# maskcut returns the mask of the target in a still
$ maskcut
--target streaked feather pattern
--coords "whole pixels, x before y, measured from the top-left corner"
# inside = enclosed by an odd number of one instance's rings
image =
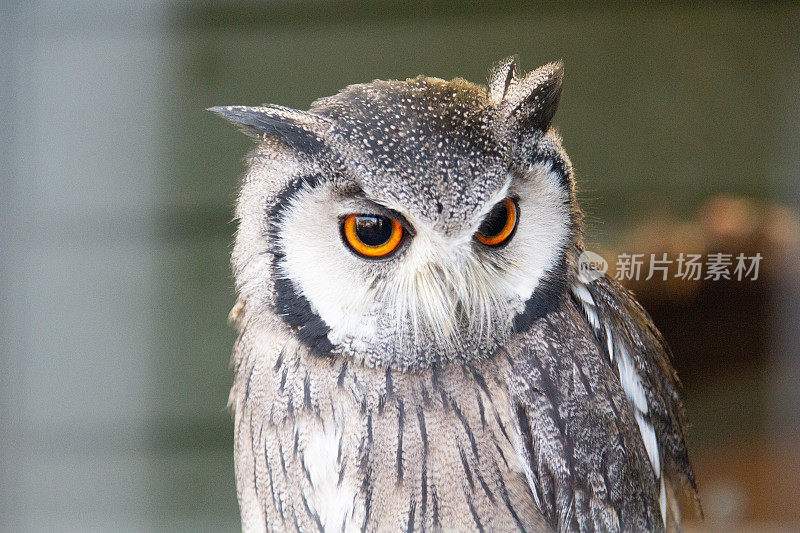
[[[572,297],[565,296],[558,310],[536,321],[514,347],[509,382],[520,438],[519,451],[526,461],[528,478],[549,524],[562,531],[653,531],[681,528],[673,485],[695,487],[683,434],[686,421],[676,391],[677,385],[665,345],[649,318],[625,289],[606,277],[585,286],[573,285]]]
[[[415,373],[369,368],[339,359],[322,360],[294,339],[280,323],[249,325],[236,347],[236,384],[230,397],[236,420],[237,482],[241,507],[252,511],[242,519],[246,531],[283,531],[287,529],[338,531],[430,530],[543,531],[548,529],[535,503],[515,453],[512,416],[505,377],[509,372],[510,359],[501,357],[457,365],[446,365]]]

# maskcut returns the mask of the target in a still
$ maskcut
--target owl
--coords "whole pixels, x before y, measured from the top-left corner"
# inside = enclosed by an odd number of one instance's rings
[[[236,205],[238,228],[231,260],[239,299],[231,315],[240,333],[233,352],[234,382],[229,401],[235,418],[235,472],[244,531],[659,531],[680,529],[679,493],[694,494],[694,478],[685,446],[685,417],[668,348],[646,312],[624,288],[600,272],[590,278],[579,272],[578,259],[583,251],[581,212],[577,203],[572,165],[551,123],[562,93],[563,65],[553,62],[523,76],[512,57],[493,67],[487,86],[427,77],[352,85],[302,111],[277,106],[212,108],[256,140]]]

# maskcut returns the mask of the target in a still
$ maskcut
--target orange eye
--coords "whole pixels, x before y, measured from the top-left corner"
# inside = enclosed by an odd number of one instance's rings
[[[404,232],[403,227],[399,221],[389,217],[377,215],[362,215],[350,214],[344,220],[342,226],[342,232],[344,240],[353,251],[362,256],[373,259],[378,259],[387,257],[396,251],[403,240]]]
[[[485,245],[494,247],[505,244],[513,235],[517,226],[519,216],[519,210],[515,201],[510,198],[506,198],[495,206],[488,214],[475,234],[476,239]]]

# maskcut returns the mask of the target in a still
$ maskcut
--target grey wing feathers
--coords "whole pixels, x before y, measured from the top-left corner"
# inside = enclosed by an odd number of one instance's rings
[[[640,376],[649,409],[649,420],[655,430],[661,452],[664,474],[669,478],[689,485],[692,493],[696,492],[695,480],[688,456],[685,440],[686,417],[678,392],[678,378],[670,363],[670,351],[661,334],[655,327],[649,315],[628,291],[611,278],[603,277],[586,286],[596,302],[599,319],[602,323],[610,324],[609,330],[615,336],[627,343],[635,367]],[[604,329],[604,339],[608,332]]]
[[[601,278],[588,287],[594,307],[587,311],[585,302],[575,296],[564,296],[557,309],[535,322],[523,335],[510,357],[509,387],[511,391],[520,450],[533,494],[551,526],[560,531],[656,531],[664,529],[662,475],[693,482],[683,437],[684,417],[665,345],[644,311],[626,291],[611,280]],[[626,347],[634,361],[648,405],[658,449],[663,449],[665,473],[655,464],[643,437],[642,420],[622,382],[613,353]],[[676,527],[679,520],[671,505],[669,526]],[[673,486],[668,482],[667,488],[671,497]]]

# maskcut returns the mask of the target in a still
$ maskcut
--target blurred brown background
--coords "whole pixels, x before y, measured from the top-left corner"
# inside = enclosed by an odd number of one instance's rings
[[[610,4],[595,2],[489,2],[478,7],[466,2],[154,2],[41,1],[0,3],[0,377],[0,515],[7,530],[234,531],[238,526],[232,462],[232,426],[225,406],[231,375],[227,366],[234,335],[224,319],[234,300],[227,260],[233,235],[232,206],[250,141],[204,109],[212,105],[275,103],[300,108],[351,83],[424,74],[484,81],[492,62],[516,52],[527,70],[557,58],[566,61],[565,91],[555,122],[576,167],[582,203],[588,214],[588,247],[606,257],[613,272],[618,254],[741,253],[763,255],[758,281],[627,280],[671,343],[692,425],[689,438],[706,516],[704,524],[689,516],[693,530],[800,529],[800,229],[800,8],[795,4]]]

